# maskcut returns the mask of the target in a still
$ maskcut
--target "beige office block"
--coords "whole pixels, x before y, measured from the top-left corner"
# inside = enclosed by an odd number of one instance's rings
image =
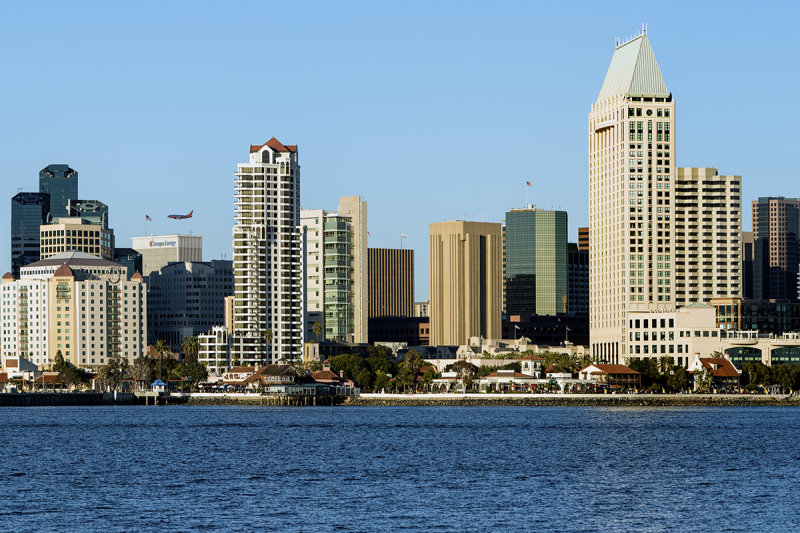
[[[470,337],[479,336],[485,339],[499,339],[501,335],[502,281],[502,241],[501,224],[458,221],[429,224],[430,255],[429,259],[430,307],[430,345],[461,345],[467,343]]]
[[[697,302],[709,303],[713,298],[737,298],[742,294],[741,250],[741,176],[720,176],[716,168],[678,168],[675,192],[675,300],[677,308]]]

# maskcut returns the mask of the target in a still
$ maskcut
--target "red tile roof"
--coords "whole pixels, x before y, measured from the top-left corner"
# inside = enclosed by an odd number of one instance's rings
[[[546,360],[544,358],[533,355],[527,355],[519,358],[519,360],[536,361],[542,361]]]
[[[74,274],[71,268],[65,264],[63,264],[54,272],[54,277],[74,277]]]
[[[275,137],[274,137],[262,145],[250,145],[250,153],[254,153],[259,151],[265,146],[266,146],[277,152],[297,152],[297,145],[284,145],[278,141]]]
[[[8,380],[8,374],[6,373],[0,373],[0,382],[7,382]]]
[[[513,372],[501,372],[503,373],[494,372],[487,375],[486,378],[509,377],[527,379],[537,379],[530,375],[524,374],[515,371]]]
[[[594,364],[591,365],[608,374],[640,374],[637,372],[624,365],[614,364]]]
[[[256,367],[252,366],[237,366],[228,370],[226,373],[230,374],[233,373],[255,373],[256,371]]]
[[[336,380],[340,379],[340,376],[334,372],[329,370],[324,370],[320,371],[314,372],[310,376],[316,381],[323,379],[326,380]]]
[[[700,361],[704,366],[715,377],[723,378],[724,377],[733,377],[738,378],[740,374],[729,360],[724,358],[700,358]],[[718,368],[713,368],[715,364]]]
[[[9,272],[7,272],[3,275],[2,279],[9,279],[13,280],[14,279],[13,275]]]
[[[138,280],[143,279],[143,277],[141,273],[137,271],[131,276],[131,280]]]

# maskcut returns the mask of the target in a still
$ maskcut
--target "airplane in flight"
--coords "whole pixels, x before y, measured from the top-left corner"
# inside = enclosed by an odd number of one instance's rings
[[[177,214],[168,215],[168,218],[173,219],[179,220],[184,219],[192,218],[193,214],[193,209],[189,214],[185,215],[175,215]]]

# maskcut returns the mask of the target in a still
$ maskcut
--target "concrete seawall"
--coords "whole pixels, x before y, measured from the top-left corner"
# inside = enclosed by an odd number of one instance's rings
[[[2,393],[0,397],[0,407],[55,406],[88,406],[137,404],[135,394],[125,393],[117,393],[115,398],[114,393]]]
[[[361,394],[359,398],[348,399],[343,405],[356,406],[538,406],[646,407],[658,406],[677,407],[700,406],[800,406],[800,399],[783,395],[723,395],[689,394],[668,395],[664,394],[560,394],[556,395],[534,394]]]

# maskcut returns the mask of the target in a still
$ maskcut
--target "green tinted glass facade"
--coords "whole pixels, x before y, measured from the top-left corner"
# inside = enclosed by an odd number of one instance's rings
[[[535,209],[511,210],[506,216],[506,315],[553,315],[565,312],[568,293],[567,276],[567,213],[563,211],[552,211]]]

